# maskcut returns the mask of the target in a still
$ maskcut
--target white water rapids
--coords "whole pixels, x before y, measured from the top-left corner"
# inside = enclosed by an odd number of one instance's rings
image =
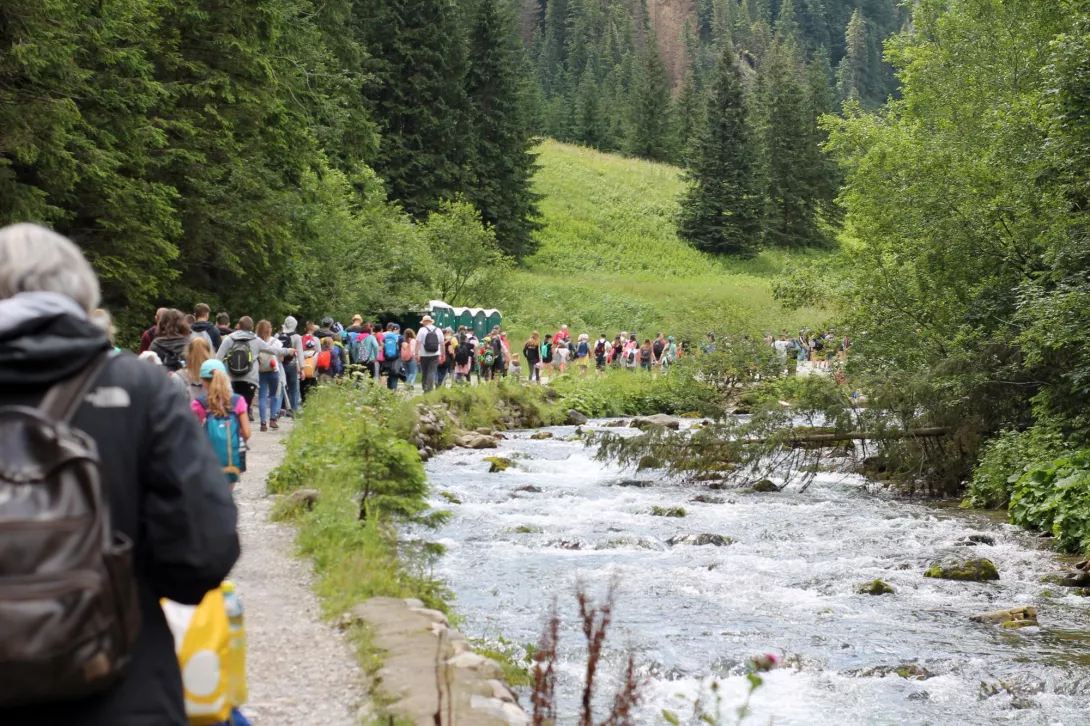
[[[663,707],[682,713],[713,676],[721,681],[725,707],[736,706],[743,698],[745,664],[754,654],[775,653],[784,663],[752,698],[753,715],[744,723],[811,726],[870,724],[1040,724],[1073,726],[1090,723],[1090,600],[1051,586],[1059,597],[1044,597],[1040,576],[1062,564],[1032,536],[986,516],[870,493],[858,477],[822,473],[805,493],[742,494],[668,482],[648,471],[638,474],[596,461],[581,441],[563,441],[575,428],[557,427],[552,440],[529,440],[530,431],[512,432],[497,451],[452,450],[434,458],[425,465],[435,492],[448,491],[464,503],[450,506],[437,495],[433,504],[453,511],[452,521],[431,536],[449,549],[436,568],[456,594],[455,606],[468,636],[536,644],[551,600],[557,597],[565,623],[561,636],[561,723],[572,724],[578,712],[585,647],[576,622],[573,592],[580,581],[597,597],[614,577],[620,586],[598,695],[604,715],[630,650],[648,679],[638,723],[659,724]],[[999,583],[963,583],[922,577],[928,563],[942,554],[991,558],[1002,575]],[[970,615],[1019,605],[1036,605],[1042,627],[1010,630],[969,622]],[[926,680],[909,680],[896,675],[860,675],[865,669],[914,663],[936,675]],[[713,533],[735,539],[728,547],[665,544],[671,535]],[[896,595],[856,595],[856,587],[877,577],[895,587]],[[976,532],[994,536],[995,546],[958,547],[953,542]],[[651,516],[653,505],[686,507],[684,519]],[[516,465],[502,473],[488,473],[490,454],[512,458]],[[655,481],[649,489],[617,485],[631,478]],[[697,494],[723,497],[723,504],[690,503]],[[540,494],[515,491],[527,484],[540,488]],[[1011,688],[991,696],[1000,681]]]

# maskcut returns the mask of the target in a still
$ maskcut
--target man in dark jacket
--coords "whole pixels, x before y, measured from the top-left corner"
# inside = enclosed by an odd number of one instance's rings
[[[193,332],[198,333],[204,333],[208,336],[211,343],[211,349],[213,352],[219,349],[221,342],[221,333],[217,326],[210,322],[210,317],[211,309],[207,304],[199,303],[194,307],[194,316],[196,320],[190,327]]]
[[[113,526],[134,541],[134,576],[139,596],[141,627],[126,676],[106,690],[75,701],[59,701],[0,711],[0,724],[11,726],[54,724],[69,726],[186,726],[181,678],[173,639],[158,601],[164,597],[185,604],[196,604],[227,575],[239,554],[235,506],[216,457],[182,393],[161,370],[127,354],[116,354],[105,364],[71,423],[92,437],[97,445]],[[22,224],[0,229],[0,405],[37,405],[52,386],[77,374],[104,351],[111,350],[104,332],[89,320],[88,311],[98,306],[99,282],[76,246],[61,236],[35,225]]]

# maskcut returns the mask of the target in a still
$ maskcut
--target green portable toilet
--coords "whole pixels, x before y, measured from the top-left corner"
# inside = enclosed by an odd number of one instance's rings
[[[453,323],[454,313],[450,306],[441,301],[434,300],[429,303],[430,313],[435,321],[435,325],[442,329],[448,326],[455,327]]]
[[[490,331],[487,328],[487,316],[483,309],[478,308],[473,310],[473,328],[478,338],[482,338]]]
[[[458,327],[463,326],[471,329],[473,325],[473,315],[469,308],[462,308],[454,308],[453,311],[455,318],[455,323],[453,326],[456,331]]]
[[[494,309],[485,311],[487,316],[487,328],[489,332],[497,326],[502,326],[502,317],[499,311]]]

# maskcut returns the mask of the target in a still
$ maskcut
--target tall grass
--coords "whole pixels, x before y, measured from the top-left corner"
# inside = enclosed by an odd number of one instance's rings
[[[787,312],[773,299],[772,284],[790,262],[822,253],[766,251],[747,261],[716,257],[695,250],[676,236],[675,219],[684,185],[677,167],[611,155],[549,140],[537,147],[541,169],[535,178],[535,190],[544,197],[540,205],[544,227],[537,234],[542,246],[511,279],[513,295],[503,308],[508,329],[520,340],[534,329],[552,332],[563,322],[578,332],[615,334],[624,329],[650,338],[660,329],[694,338],[711,329],[757,332],[815,326],[822,322],[822,311],[813,307]]]

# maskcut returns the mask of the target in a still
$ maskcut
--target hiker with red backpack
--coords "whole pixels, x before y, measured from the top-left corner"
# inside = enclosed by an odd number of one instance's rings
[[[175,644],[160,605],[161,597],[193,606],[221,583],[238,557],[237,512],[218,461],[180,389],[167,383],[163,369],[145,364],[129,353],[114,353],[105,333],[88,318],[99,303],[99,281],[75,243],[38,225],[22,224],[0,229],[0,425],[6,444],[0,463],[0,530],[8,557],[0,574],[0,649],[0,724],[7,726],[188,726]],[[27,447],[23,442],[51,442]]]

